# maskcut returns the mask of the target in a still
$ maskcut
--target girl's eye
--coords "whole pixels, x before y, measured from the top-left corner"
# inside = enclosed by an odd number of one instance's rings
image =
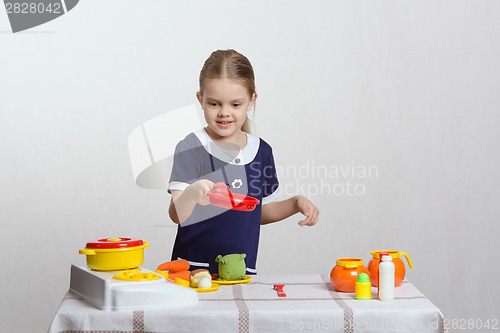
[[[240,106],[240,104],[233,104],[233,107],[236,108]]]
[[[213,102],[209,104],[212,105],[210,106],[214,107],[218,106],[218,103]]]

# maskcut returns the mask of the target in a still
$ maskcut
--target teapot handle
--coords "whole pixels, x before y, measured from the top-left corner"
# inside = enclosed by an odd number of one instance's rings
[[[414,269],[412,263],[408,254],[402,251],[399,251],[399,253],[404,255],[408,263],[410,268],[413,269]]]

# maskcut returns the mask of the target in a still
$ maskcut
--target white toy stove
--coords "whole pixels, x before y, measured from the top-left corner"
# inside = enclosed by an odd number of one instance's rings
[[[72,265],[71,270],[70,291],[82,297],[88,302],[102,310],[133,310],[159,308],[168,308],[192,305],[198,303],[198,296],[196,291],[173,283],[167,282],[164,276],[146,269],[139,268],[135,270],[116,272],[94,271],[86,267]]]

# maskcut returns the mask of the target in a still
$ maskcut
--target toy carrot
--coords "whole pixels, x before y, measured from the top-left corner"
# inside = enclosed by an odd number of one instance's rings
[[[180,272],[189,270],[190,266],[187,260],[186,260],[180,259],[182,260],[176,260],[164,263],[158,266],[157,270],[168,271],[172,273]],[[187,279],[188,281],[189,279],[189,274]]]
[[[174,282],[176,278],[178,278],[189,281],[191,272],[186,270],[187,271],[182,271],[173,273],[169,273],[168,280],[168,281],[173,282]]]

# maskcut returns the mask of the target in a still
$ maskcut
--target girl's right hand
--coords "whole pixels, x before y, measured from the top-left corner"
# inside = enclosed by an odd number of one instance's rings
[[[210,204],[209,199],[206,193],[213,188],[214,184],[213,182],[207,179],[201,179],[189,185],[184,191],[192,200],[201,205],[206,205]]]

